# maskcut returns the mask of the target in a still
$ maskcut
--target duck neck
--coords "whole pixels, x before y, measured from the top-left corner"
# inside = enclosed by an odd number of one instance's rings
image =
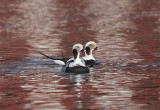
[[[80,51],[79,53],[76,49],[73,49],[74,60],[79,59],[80,55]]]
[[[92,50],[88,51],[90,52],[85,52],[85,56],[94,56],[92,54]]]
[[[89,54],[85,52],[85,57],[84,57],[87,61],[87,59],[94,60],[95,60],[95,59],[92,54],[92,50],[90,50]]]
[[[76,61],[80,59],[80,53],[77,53],[77,56],[73,59]]]

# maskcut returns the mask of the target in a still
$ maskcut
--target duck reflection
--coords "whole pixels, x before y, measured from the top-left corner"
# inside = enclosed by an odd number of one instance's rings
[[[92,109],[94,104],[96,103],[95,98],[95,94],[97,94],[97,89],[90,83],[89,83],[92,79],[91,80],[90,74],[80,74],[74,75],[76,74],[71,74],[70,76],[69,74],[69,79],[71,84],[68,89],[67,88],[66,94],[68,97],[63,98],[61,101],[62,104],[68,109]]]
[[[76,74],[78,75],[74,74],[70,74],[69,77],[70,80],[73,84],[81,86],[80,85],[84,82],[88,82],[87,76],[91,76],[90,75],[89,73],[86,73],[82,74]]]

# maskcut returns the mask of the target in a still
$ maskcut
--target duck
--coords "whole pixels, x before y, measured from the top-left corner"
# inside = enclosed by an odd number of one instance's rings
[[[95,65],[99,65],[101,63],[95,59],[93,55],[93,51],[98,49],[97,45],[96,44],[94,41],[90,41],[86,43],[84,47],[84,50],[85,56],[82,57],[84,60],[87,66],[88,65],[91,67]]]
[[[98,49],[98,48],[95,42],[94,41],[90,41],[88,42],[84,45],[84,49],[80,50],[84,52],[85,56],[82,57],[82,59],[86,62],[84,63],[90,67],[93,67],[95,65],[99,65],[100,63],[100,61],[98,61],[94,58],[93,53],[93,51]],[[51,57],[47,55],[46,55],[43,53],[37,50],[37,52],[48,58],[53,60],[54,64],[60,65],[64,65],[63,66],[67,63],[68,60],[72,58],[73,60],[73,57],[72,56],[68,57],[64,57],[62,52],[62,57]]]
[[[85,62],[80,56],[80,54],[83,49],[83,48],[82,44],[75,44],[72,49],[73,57],[69,59],[63,67],[63,71],[67,73],[89,73],[89,68],[85,63]]]

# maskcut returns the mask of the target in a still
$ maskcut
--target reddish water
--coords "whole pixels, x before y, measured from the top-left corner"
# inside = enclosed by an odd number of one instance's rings
[[[24,109],[29,110],[111,110],[160,110],[160,23],[160,0],[22,0],[0,0],[0,110],[20,110]],[[61,67],[54,66],[51,60],[45,58],[34,51],[35,48],[51,56],[61,56],[61,49],[66,56],[71,55],[71,48],[73,44],[79,42],[84,44],[85,42],[93,39],[101,49],[94,53],[95,57],[103,62],[102,64],[91,69],[91,73],[82,75],[61,75]]]

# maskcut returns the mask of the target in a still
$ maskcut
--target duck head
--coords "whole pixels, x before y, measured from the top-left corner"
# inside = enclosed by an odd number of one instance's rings
[[[79,58],[80,54],[80,53],[83,49],[83,48],[82,44],[75,44],[72,49],[73,54],[74,58],[74,59]]]
[[[92,51],[97,49],[98,48],[95,42],[94,41],[90,41],[86,43],[85,46],[85,55],[92,55]]]

